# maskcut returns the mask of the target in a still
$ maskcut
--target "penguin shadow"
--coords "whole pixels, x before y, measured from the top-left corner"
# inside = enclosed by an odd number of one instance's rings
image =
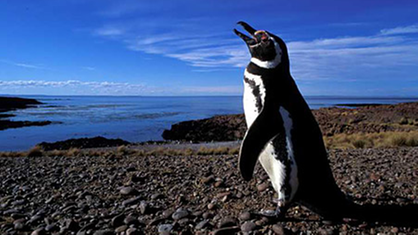
[[[355,203],[358,213],[346,218],[322,218],[320,219],[300,218],[289,217],[285,215],[275,218],[271,220],[272,223],[279,222],[300,222],[317,223],[322,221],[323,223],[328,225],[337,224],[349,224],[354,226],[366,223],[368,227],[389,226],[418,228],[418,205],[414,204],[399,205],[395,204],[388,205],[362,204]],[[387,202],[390,200],[377,200]]]
[[[369,204],[370,203],[360,205],[356,203],[359,208],[359,214],[352,217],[361,221],[369,223],[371,225],[375,224],[376,225],[381,226],[382,224],[387,225],[399,227],[407,227],[418,228],[418,205],[414,204],[407,204],[403,205],[397,204],[379,205]],[[390,200],[377,200],[387,202]]]

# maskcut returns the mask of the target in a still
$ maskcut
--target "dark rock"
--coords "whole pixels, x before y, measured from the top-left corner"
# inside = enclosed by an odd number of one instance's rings
[[[138,203],[141,199],[141,197],[139,196],[132,198],[126,200],[122,202],[122,206],[127,206],[132,205]]]
[[[46,231],[52,233],[50,232],[55,232],[60,230],[60,228],[56,225],[58,224],[53,223],[48,225],[45,227],[45,229]]]
[[[120,226],[115,229],[115,233],[120,233],[125,231],[129,228],[128,227],[127,225],[123,225],[121,226]]]
[[[24,226],[24,224],[20,222],[16,222],[18,223],[14,223],[14,229],[17,230],[23,230]]]
[[[240,231],[240,228],[237,226],[233,226],[235,227],[228,227],[222,228],[215,230],[214,230],[212,234],[215,235],[231,235],[236,233]]]
[[[131,187],[123,187],[120,189],[120,193],[123,195],[137,195],[138,193],[139,192],[135,189]]]
[[[200,230],[208,226],[209,222],[210,221],[206,219],[198,223],[195,227],[196,230]]]
[[[244,212],[239,215],[239,219],[242,221],[247,221],[251,219],[251,214],[248,212]]]
[[[140,223],[139,222],[136,217],[132,215],[128,215],[124,220],[124,223],[127,225],[136,224]]]
[[[80,228],[77,222],[76,222],[72,219],[65,219],[63,222],[62,229],[70,231],[76,231]]]
[[[161,235],[163,233],[167,233],[169,234],[173,229],[173,225],[169,224],[162,224],[158,226],[158,231]]]
[[[46,233],[45,229],[42,227],[40,228],[39,228],[35,230],[30,234],[32,235],[45,235]]]
[[[42,220],[44,217],[40,215],[35,215],[31,217],[28,222],[30,224],[34,224]]]
[[[114,227],[118,227],[124,224],[125,215],[124,214],[120,214],[112,218],[111,223],[112,226]]]
[[[257,186],[257,190],[260,192],[262,192],[266,190],[267,188],[268,190],[269,184],[266,182],[258,185]]]
[[[276,224],[272,226],[272,229],[275,234],[281,235],[285,235],[285,232],[282,225],[278,224]]]
[[[164,198],[164,195],[159,193],[158,193],[151,195],[151,200],[155,200],[159,199]]]
[[[255,229],[256,228],[256,224],[255,223],[251,221],[249,221],[245,222],[245,223],[241,225],[241,231],[244,232],[249,232]]]
[[[143,214],[143,215],[148,213],[149,209],[149,204],[145,201],[141,201],[140,206],[139,204],[140,213]]]
[[[140,235],[142,234],[141,231],[136,228],[130,227],[132,228],[127,229],[126,231],[126,235]]]
[[[95,231],[93,235],[114,235],[114,231],[110,230],[99,230]]]
[[[176,210],[177,211],[172,214],[172,218],[175,220],[179,220],[188,216],[189,214],[189,213],[186,209],[180,208]]]
[[[170,208],[170,209],[165,210],[164,212],[163,210],[162,217],[162,218],[166,219],[172,216],[172,215],[175,211],[175,210]]]
[[[229,217],[225,217],[220,220],[218,224],[218,228],[222,228],[236,226],[237,224],[237,223],[236,219]]]

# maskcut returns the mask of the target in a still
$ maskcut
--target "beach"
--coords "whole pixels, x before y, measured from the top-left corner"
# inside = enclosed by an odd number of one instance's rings
[[[252,181],[246,182],[242,179],[237,168],[238,153],[241,139],[246,128],[242,115],[226,115],[177,123],[165,132],[172,136],[166,140],[132,143],[102,138],[89,138],[44,144],[27,151],[0,153],[0,234],[224,234],[418,234],[417,225],[413,218],[408,219],[407,213],[418,208],[418,144],[416,134],[418,126],[418,103],[405,103],[395,105],[369,105],[353,108],[322,108],[313,111],[319,123],[329,150],[330,165],[338,185],[350,199],[361,205],[390,206],[401,207],[399,216],[407,219],[401,221],[377,222],[348,219],[339,222],[325,221],[301,205],[294,204],[282,219],[259,214],[262,209],[275,209],[274,199],[276,195],[264,170],[258,164]]]

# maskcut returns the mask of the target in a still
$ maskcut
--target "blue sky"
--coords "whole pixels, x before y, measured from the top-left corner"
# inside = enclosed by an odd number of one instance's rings
[[[237,21],[244,20],[256,28],[268,30],[283,38],[288,45],[291,63],[291,72],[304,95],[404,96],[417,96],[418,92],[418,1],[357,1],[217,1],[155,0],[151,1],[129,0],[112,1],[108,0],[42,0],[36,1],[21,0],[17,1],[0,1],[0,94],[92,95],[241,95],[243,70],[250,59],[245,44],[231,32]]]

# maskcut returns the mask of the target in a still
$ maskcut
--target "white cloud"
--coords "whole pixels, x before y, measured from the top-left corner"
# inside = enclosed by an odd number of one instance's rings
[[[409,26],[382,30],[379,34],[367,36],[352,36],[316,39],[309,41],[287,41],[292,69],[292,74],[299,80],[321,80],[338,79],[342,80],[365,79],[372,79],[391,74],[398,76],[402,76],[412,71],[411,69],[418,61],[418,42],[416,38],[398,34],[418,31],[418,26]],[[211,34],[198,27],[175,28],[183,22],[172,22],[168,29],[161,30],[155,25],[142,25],[138,28],[130,27],[120,40],[125,44],[128,49],[149,54],[156,54],[184,61],[192,67],[204,69],[227,69],[237,67],[244,67],[248,64],[250,55],[247,48],[239,38],[234,38],[233,34]],[[198,25],[202,25],[202,22],[195,21]],[[158,33],[164,31],[164,34]]]
[[[78,89],[76,88],[101,89],[120,89],[142,91],[148,88],[146,85],[140,84],[123,83],[103,81],[104,82],[90,81],[71,80],[61,81],[54,81],[32,80],[24,80],[2,81],[0,79],[0,87],[4,89],[6,88],[15,87],[26,88],[30,87],[34,88],[38,87],[39,88],[43,87],[56,88],[62,88],[64,87],[69,88],[73,88]]]
[[[404,27],[399,27],[387,29],[383,29],[380,31],[382,35],[390,35],[401,34],[405,34],[418,33],[418,24],[414,24],[416,25],[412,25]]]

